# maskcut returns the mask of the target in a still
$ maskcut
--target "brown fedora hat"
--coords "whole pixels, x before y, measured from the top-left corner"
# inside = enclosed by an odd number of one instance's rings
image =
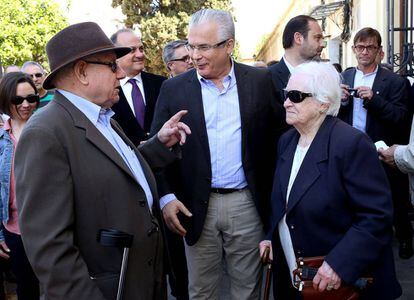
[[[115,52],[117,58],[121,57],[127,54],[131,51],[131,47],[116,47],[97,24],[93,22],[84,22],[69,26],[59,32],[49,40],[46,46],[46,50],[51,70],[51,72],[45,79],[42,86],[46,89],[51,89],[55,88],[52,81],[58,71],[69,64],[89,55],[111,51]]]

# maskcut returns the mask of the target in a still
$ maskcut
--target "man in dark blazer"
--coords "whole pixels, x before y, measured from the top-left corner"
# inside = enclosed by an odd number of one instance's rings
[[[130,51],[129,47],[115,47],[96,23],[86,22],[67,27],[53,37],[47,45],[47,53],[52,71],[44,81],[45,88],[56,88],[55,99],[32,118],[23,131],[15,157],[16,188],[22,237],[28,258],[43,288],[47,299],[86,300],[116,299],[123,249],[100,244],[97,239],[100,229],[111,229],[121,231],[133,236],[126,272],[123,299],[137,300],[166,299],[166,287],[163,269],[163,228],[155,182],[150,166],[157,170],[175,159],[174,151],[168,149],[177,141],[182,129],[188,130],[179,120],[180,114],[165,124],[159,133],[140,147],[140,152],[126,136],[118,124],[110,118],[114,114],[110,108],[119,99],[117,87],[125,74],[116,64],[116,59]],[[185,136],[180,136],[182,143]]]
[[[161,89],[156,108],[152,132],[156,132],[165,120],[177,111],[186,108],[190,112],[184,121],[192,127],[192,137],[182,149],[183,157],[166,181],[158,180],[164,217],[170,229],[185,237],[185,244],[189,277],[189,293],[191,299],[217,299],[217,288],[224,258],[231,283],[231,299],[259,299],[261,270],[257,242],[264,235],[263,226],[267,221],[272,176],[275,160],[275,148],[279,129],[284,121],[284,114],[273,88],[269,72],[265,69],[254,68],[234,62],[230,56],[234,48],[234,24],[230,14],[219,10],[205,9],[195,13],[190,20],[187,49],[196,68],[166,81]],[[165,182],[174,184],[169,186]]]
[[[408,144],[409,134],[412,115],[409,110],[407,85],[405,79],[400,76],[389,71],[377,64],[376,57],[381,48],[381,36],[377,30],[370,28],[363,28],[355,35],[353,48],[358,64],[356,68],[349,68],[343,72],[342,99],[341,106],[338,117],[354,127],[366,133],[373,142],[384,141],[387,145],[402,144]],[[397,238],[400,242],[399,254],[401,258],[409,258],[413,255],[412,242],[413,229],[407,214],[409,205],[408,182],[407,176],[399,171],[384,164],[391,187],[394,206],[394,224]]]
[[[285,49],[285,53],[279,62],[269,67],[269,69],[272,75],[272,80],[276,90],[279,94],[279,99],[284,99],[284,93],[283,91],[287,84],[291,73],[291,70],[304,62],[314,59],[319,59],[324,46],[323,35],[322,30],[316,19],[306,15],[299,15],[289,20],[284,29],[282,39],[283,48]]]
[[[121,29],[112,35],[111,40],[116,46],[132,47],[132,52],[124,56],[119,61],[119,65],[126,73],[126,77],[120,80],[120,100],[112,108],[115,113],[114,118],[121,126],[128,137],[135,145],[139,145],[140,142],[148,139],[154,112],[155,105],[157,100],[162,82],[168,78],[143,71],[145,66],[145,57],[144,48],[141,39],[130,29]],[[132,92],[134,82],[140,90],[145,106],[145,116],[141,125],[138,119],[135,110]]]

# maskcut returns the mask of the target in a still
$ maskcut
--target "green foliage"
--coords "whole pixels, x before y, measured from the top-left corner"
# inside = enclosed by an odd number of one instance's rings
[[[58,4],[54,3],[50,0],[0,0],[0,64],[4,66],[11,65],[21,65],[24,61],[33,60],[47,66],[47,59],[45,51],[45,45],[54,34],[63,28],[67,26],[67,21],[60,11]]]
[[[167,42],[177,39],[185,39],[187,35],[187,26],[190,15],[202,8],[212,8],[230,11],[232,10],[231,0],[112,0],[112,7],[121,6],[123,12],[126,16],[125,25],[130,28],[135,24],[138,24],[141,31],[147,59],[146,66],[146,70],[154,73],[167,75],[167,71],[162,60],[162,49]]]

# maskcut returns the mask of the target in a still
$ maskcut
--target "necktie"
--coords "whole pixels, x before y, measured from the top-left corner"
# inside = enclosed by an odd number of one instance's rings
[[[135,116],[137,120],[141,127],[142,128],[144,129],[145,111],[145,105],[144,103],[142,94],[137,84],[135,79],[132,78],[127,81],[132,84],[132,99],[134,108]]]

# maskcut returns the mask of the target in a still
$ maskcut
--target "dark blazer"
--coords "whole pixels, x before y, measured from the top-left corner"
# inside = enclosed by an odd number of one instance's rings
[[[285,261],[278,236],[277,225],[286,212],[286,220],[290,233],[295,254],[298,257],[326,256],[326,261],[346,284],[352,283],[365,274],[374,276],[374,284],[364,294],[365,299],[394,299],[401,295],[401,289],[396,279],[391,245],[392,233],[392,202],[387,178],[378,158],[375,147],[366,135],[336,118],[328,116],[321,126],[304,159],[291,189],[289,200],[286,207],[286,194],[295,151],[299,140],[299,134],[294,127],[281,137],[278,147],[278,161],[273,183],[272,200],[271,230],[269,236],[273,234],[273,246],[276,252],[275,263],[276,280],[284,280],[278,271]],[[289,285],[282,286],[276,282],[276,293],[283,293]],[[284,273],[285,280],[290,275]],[[288,299],[278,295],[283,299]]]
[[[404,78],[387,70],[379,66],[372,88],[374,95],[370,101],[364,101],[364,106],[367,110],[366,134],[375,142],[382,140],[388,145],[399,144],[407,144],[409,139],[409,132],[411,125],[412,114],[410,111],[408,101],[408,92],[406,82]],[[347,105],[341,105],[338,117],[352,126],[353,114],[353,97],[350,97]],[[354,67],[346,70],[342,73],[343,79],[343,83],[353,88],[356,70]]]
[[[148,164],[157,169],[174,160],[174,155],[155,138],[150,140],[137,150],[114,121],[112,127],[136,153],[154,197],[154,206],[151,214],[143,190],[120,155],[83,113],[57,91],[54,100],[30,119],[20,139],[15,161],[16,187],[19,211],[19,217],[23,242],[30,262],[44,290],[47,299],[90,300],[115,299],[122,256],[122,249],[101,246],[97,241],[97,234],[100,229],[116,229],[132,234],[134,238],[129,257],[125,286],[124,299],[160,299],[160,295],[154,294],[161,290],[159,284],[163,279],[162,244],[159,222],[155,216],[160,216],[155,180]]]
[[[270,70],[272,77],[272,81],[275,88],[279,95],[279,98],[282,102],[284,99],[284,88],[286,87],[291,74],[290,73],[288,68],[285,63],[283,57],[278,63],[273,65],[268,68]]]
[[[115,113],[114,118],[121,126],[128,138],[137,146],[138,146],[141,141],[148,139],[149,134],[153,118],[155,106],[159,93],[162,82],[168,78],[142,71],[141,75],[144,88],[145,99],[146,103],[145,114],[144,128],[142,128],[136,119],[132,110],[128,103],[121,87],[119,89],[119,94],[120,98],[119,102],[112,107],[112,109]]]
[[[201,89],[195,70],[191,70],[183,74],[165,81],[161,89],[155,112],[154,121],[151,132],[155,133],[170,116],[183,109],[188,110],[188,114],[183,117],[183,121],[191,128],[192,132],[182,150],[182,159],[176,162],[175,173],[166,180],[171,183],[174,179],[176,184],[173,188],[161,180],[157,182],[160,188],[160,195],[164,195],[170,192],[174,192],[178,199],[192,212],[193,216],[182,220],[187,231],[186,240],[189,245],[193,245],[199,238],[204,225],[210,193],[212,176],[211,171],[210,152],[203,108]],[[284,111],[277,100],[268,70],[255,68],[234,62],[234,69],[237,85],[240,108],[242,137],[242,163],[248,185],[259,213],[263,221],[267,221],[270,205],[271,180],[275,162],[275,150],[278,134],[285,123]]]

